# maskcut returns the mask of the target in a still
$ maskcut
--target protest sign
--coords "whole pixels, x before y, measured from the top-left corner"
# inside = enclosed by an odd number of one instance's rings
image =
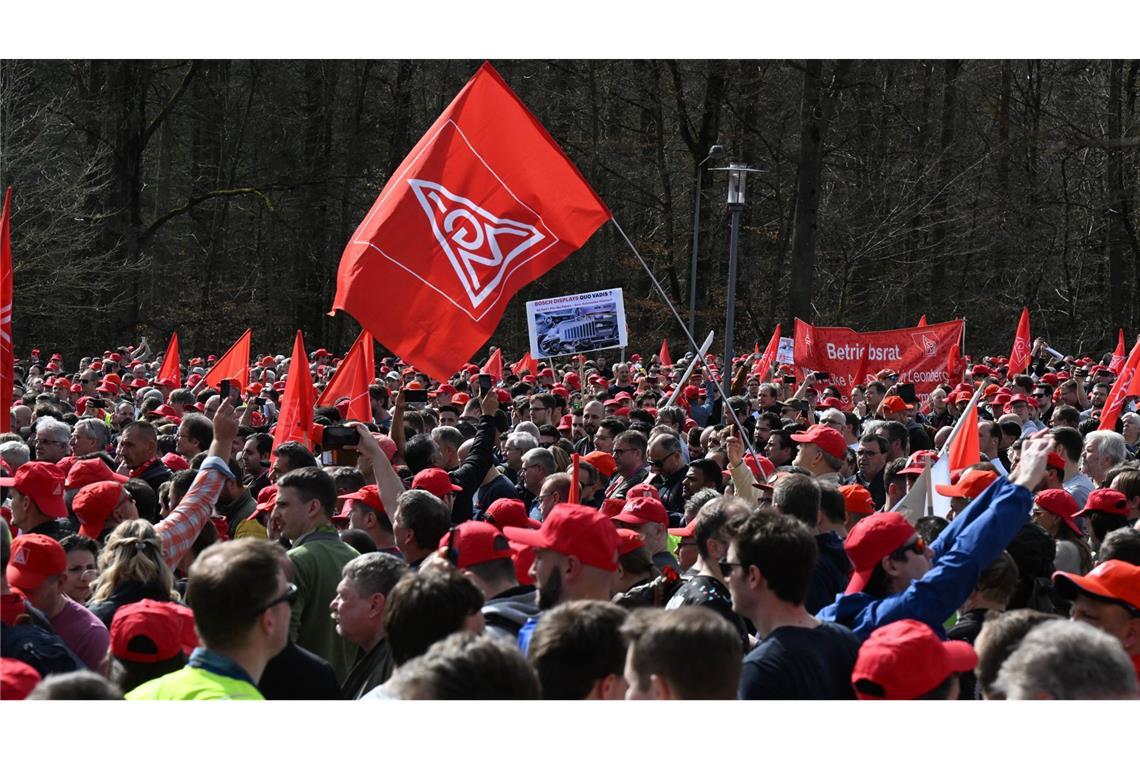
[[[526,302],[531,355],[537,359],[595,351],[616,347],[625,347],[628,341],[622,289],[618,288]]]

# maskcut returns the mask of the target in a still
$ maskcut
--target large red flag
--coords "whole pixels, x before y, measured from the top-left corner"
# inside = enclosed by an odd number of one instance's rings
[[[774,331],[766,347],[764,352],[754,365],[752,372],[764,380],[777,354],[781,333],[781,324],[777,323]]]
[[[311,450],[311,435],[316,394],[309,368],[308,358],[305,352],[301,331],[297,330],[296,336],[284,392],[281,398],[280,411],[272,445],[275,452],[282,443],[295,440]]]
[[[511,365],[511,372],[520,377],[530,374],[537,374],[538,370],[537,360],[533,358],[528,350],[519,361]]]
[[[203,379],[208,386],[217,390],[222,380],[236,380],[242,389],[249,384],[251,328],[246,330],[209,371]]]
[[[373,421],[369,391],[369,387],[375,378],[374,349],[372,335],[364,329],[360,334],[339,365],[330,381],[317,400],[316,406],[334,405],[340,398],[349,398],[349,403],[346,419],[367,422]]]
[[[487,361],[480,370],[481,373],[490,375],[497,382],[501,382],[503,378],[503,363],[501,349],[496,348]]]
[[[1124,331],[1122,327],[1119,331],[1118,342],[1117,346],[1114,352],[1109,365],[1109,369],[1114,375],[1118,375],[1124,364],[1126,359],[1126,351]]]
[[[662,344],[659,353],[659,363],[662,365],[671,367],[673,363],[668,347],[667,340],[663,338]]]
[[[347,310],[387,348],[440,381],[452,375],[490,338],[513,294],[572,254],[612,215],[550,136],[489,63],[484,63],[395,171],[343,251],[332,310]]]
[[[1138,338],[1117,378],[1112,387],[1101,413],[1100,430],[1113,430],[1122,411],[1125,400],[1130,396],[1140,396],[1140,338]]]
[[[13,277],[10,240],[10,203],[13,189],[9,187],[6,191],[0,221],[0,432],[10,432],[11,418],[11,407],[14,378],[14,357],[12,327],[13,305]]]
[[[967,415],[950,445],[948,454],[949,458],[949,468],[951,473],[979,463],[981,459],[977,409],[974,405],[969,407],[965,414]]]
[[[155,384],[175,388],[180,387],[181,383],[179,345],[177,331],[172,333],[165,352],[163,362],[155,378]]]
[[[1028,308],[1023,308],[1018,324],[1016,336],[1009,356],[1007,376],[1012,378],[1014,375],[1022,373],[1029,367],[1030,361],[1031,339]]]

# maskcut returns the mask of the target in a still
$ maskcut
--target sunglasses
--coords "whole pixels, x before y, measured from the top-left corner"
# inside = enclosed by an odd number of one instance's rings
[[[901,561],[905,560],[905,555],[909,552],[920,555],[926,553],[927,545],[924,539],[920,536],[916,536],[916,538],[891,554],[892,558]]]
[[[743,563],[735,562],[730,562],[726,560],[722,560],[717,563],[722,574],[726,578],[731,575],[734,567],[744,567]]]
[[[281,596],[274,599],[256,611],[254,616],[259,615],[277,605],[283,603],[287,603],[291,606],[294,604],[299,594],[298,588],[295,584],[289,583],[286,592]]]

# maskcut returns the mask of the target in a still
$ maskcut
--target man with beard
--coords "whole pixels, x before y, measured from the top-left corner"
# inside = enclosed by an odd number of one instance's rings
[[[246,519],[254,514],[257,507],[256,501],[249,487],[243,485],[243,471],[237,459],[230,459],[228,465],[234,477],[225,479],[214,510],[226,519],[228,538],[233,539],[246,537],[266,538],[266,529],[259,521]]]
[[[582,423],[585,434],[583,438],[576,443],[575,448],[576,452],[583,455],[590,453],[595,449],[594,438],[599,428],[605,412],[602,402],[594,400],[584,405],[582,412]]]
[[[541,613],[564,601],[582,599],[609,600],[612,577],[618,567],[617,530],[608,517],[597,509],[573,504],[557,504],[539,529],[504,527],[504,534],[512,542],[535,547],[536,557],[530,572],[538,587],[537,602]],[[519,632],[519,645],[525,654],[538,619],[536,615],[529,619]]]

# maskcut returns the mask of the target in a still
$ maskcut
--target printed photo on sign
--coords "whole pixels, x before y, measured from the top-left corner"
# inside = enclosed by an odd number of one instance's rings
[[[611,289],[527,302],[527,312],[531,355],[540,359],[626,346],[628,342],[622,289]]]

